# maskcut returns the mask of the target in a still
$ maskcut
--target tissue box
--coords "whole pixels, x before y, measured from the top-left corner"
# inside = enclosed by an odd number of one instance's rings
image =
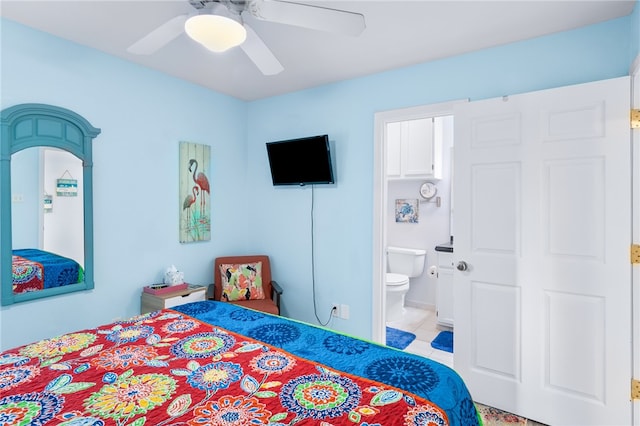
[[[159,295],[163,294],[172,293],[184,290],[188,288],[188,283],[182,283],[176,285],[160,284],[156,284],[144,287],[143,290],[146,294],[147,293],[154,295]]]
[[[164,279],[164,283],[173,286],[181,284],[185,283],[184,282],[184,273],[179,271],[174,271],[176,272],[167,272],[165,275]]]

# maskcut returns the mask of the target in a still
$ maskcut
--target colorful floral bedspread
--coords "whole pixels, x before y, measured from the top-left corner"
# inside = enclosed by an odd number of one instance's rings
[[[171,425],[369,425],[426,425],[475,424],[451,421],[443,407],[408,390],[403,390],[377,380],[342,371],[279,348],[266,342],[205,322],[184,313],[168,309],[135,317],[129,320],[68,334],[16,348],[0,354],[0,424],[5,425]],[[182,310],[222,314],[232,305],[219,302],[199,302],[182,306]],[[447,405],[456,405],[459,398],[470,401],[468,417],[478,423],[469,394],[451,395]],[[245,323],[259,313],[233,306],[234,316]],[[357,346],[341,343],[342,335],[334,334],[336,340],[331,344],[347,352],[358,351]],[[276,329],[284,323],[278,317],[264,316],[265,321],[277,320]],[[262,337],[276,336],[279,332],[262,329]],[[451,388],[457,393],[465,388],[459,384]],[[378,365],[377,370],[384,371],[385,365]]]
[[[13,287],[14,293],[18,293],[62,286],[77,283],[83,281],[83,270],[77,262],[71,259],[49,252],[36,249],[19,249],[12,251],[13,255],[12,267],[13,273]]]
[[[40,290],[44,288],[44,269],[42,265],[38,263],[13,254],[12,259],[13,293],[21,293]]]
[[[186,304],[172,308],[213,325],[221,327],[281,349],[297,356],[320,363],[332,369],[384,383],[435,403],[440,409],[444,410],[451,425],[470,426],[479,425],[478,414],[468,389],[458,374],[450,368],[435,361],[388,347],[337,333],[331,330],[288,319],[243,308],[230,303],[210,301]],[[427,422],[405,423],[399,419],[392,422],[381,422],[382,426],[413,424],[432,424]],[[355,426],[360,423],[344,423]]]

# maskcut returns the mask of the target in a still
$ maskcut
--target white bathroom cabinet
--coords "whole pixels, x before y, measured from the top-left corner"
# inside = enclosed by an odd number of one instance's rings
[[[436,304],[437,318],[437,323],[449,327],[454,327],[454,293],[453,284],[454,262],[453,253],[447,252],[437,251],[437,263],[438,263]]]
[[[442,179],[442,174],[441,160],[442,156],[442,143],[443,125],[439,117],[431,117],[387,123],[387,178],[392,179]]]

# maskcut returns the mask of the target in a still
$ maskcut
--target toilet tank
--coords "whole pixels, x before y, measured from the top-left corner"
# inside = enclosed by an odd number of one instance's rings
[[[393,247],[387,246],[388,272],[393,273],[403,274],[409,277],[416,277],[422,274],[426,260],[426,250],[409,248]]]

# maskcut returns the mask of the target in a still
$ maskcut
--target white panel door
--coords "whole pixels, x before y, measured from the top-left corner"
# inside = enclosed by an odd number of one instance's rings
[[[630,379],[631,375],[631,270],[628,251],[631,243],[630,88],[627,77],[457,105],[455,111],[455,259],[467,263],[467,270],[454,272],[455,316],[454,367],[466,381],[475,400],[551,425],[631,425]]]

